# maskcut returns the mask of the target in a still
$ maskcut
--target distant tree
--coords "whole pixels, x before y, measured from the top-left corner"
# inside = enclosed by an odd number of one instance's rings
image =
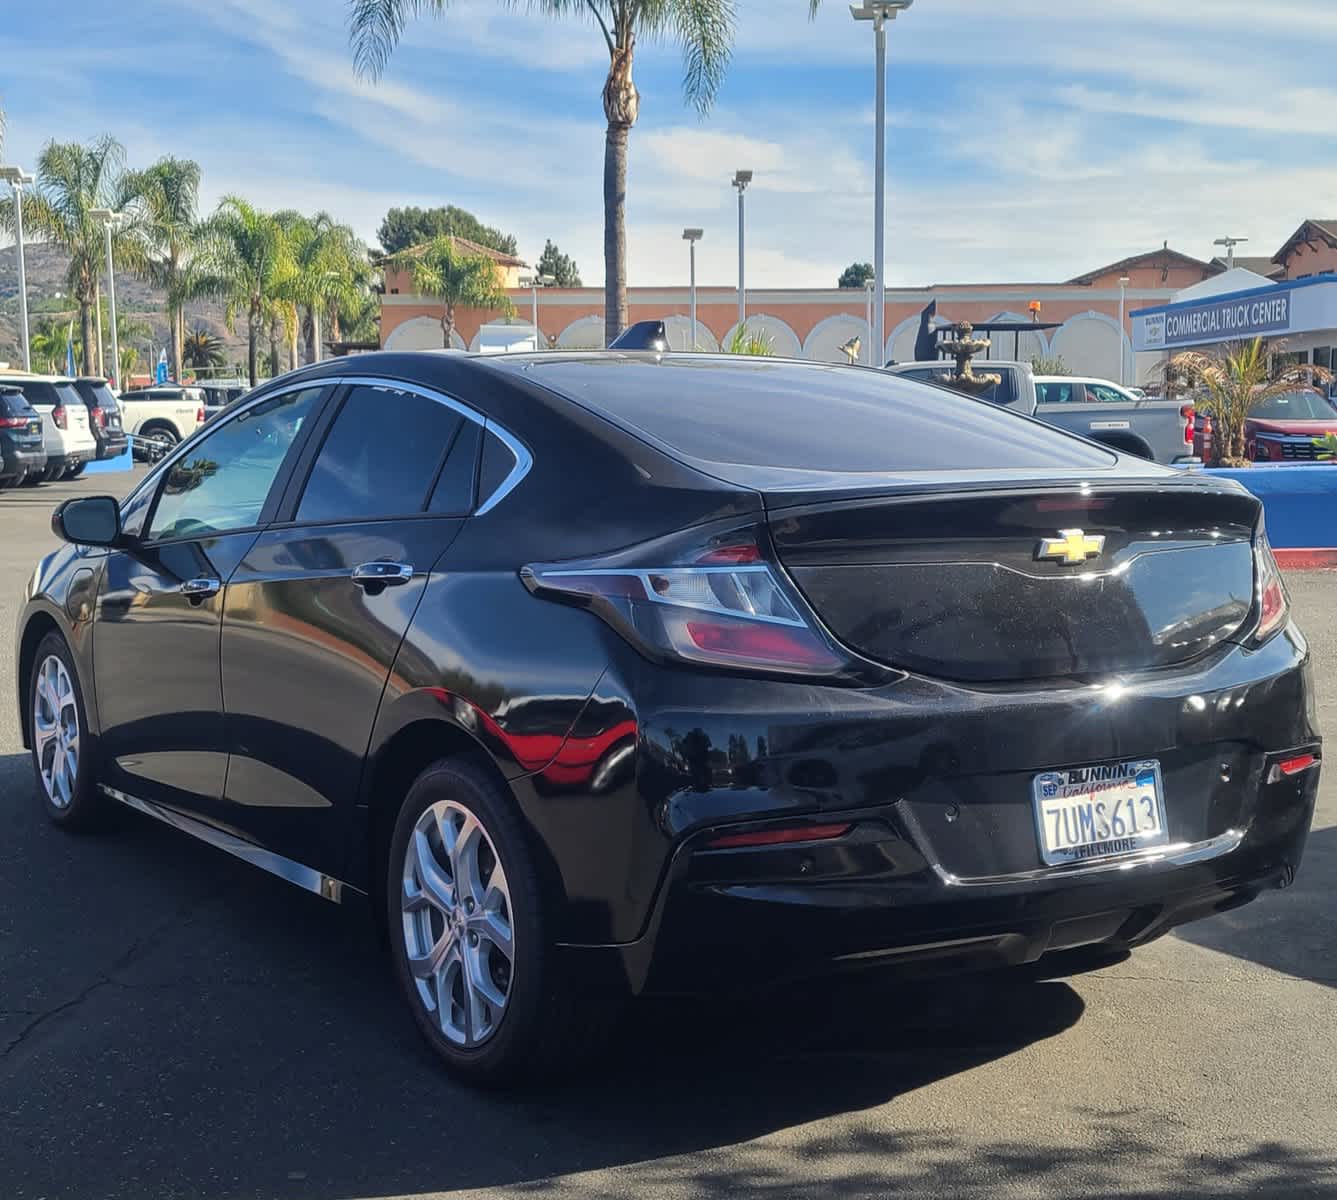
[[[391,255],[443,235],[451,235],[464,238],[507,254],[515,255],[518,251],[515,237],[483,224],[473,213],[448,205],[427,209],[413,207],[391,208],[381,223],[377,236],[384,254]]]
[[[582,284],[577,265],[568,255],[561,253],[557,246],[549,239],[539,260],[538,269],[540,274],[552,276],[555,280],[555,286],[566,288],[580,288]]]
[[[875,270],[872,264],[855,262],[849,265],[840,275],[837,286],[842,289],[846,288],[863,289],[875,276]]]
[[[149,280],[166,292],[174,379],[181,379],[184,331],[184,304],[200,297],[200,281],[191,260],[199,239],[197,208],[200,168],[195,161],[166,157],[136,176],[135,189],[142,195],[146,211],[145,236],[151,247],[144,273]]]
[[[408,273],[418,294],[439,299],[443,305],[441,321],[443,347],[450,348],[457,307],[497,309],[508,315],[512,313],[513,307],[503,286],[497,265],[493,260],[482,255],[469,255],[460,250],[450,235],[441,235],[420,246],[387,259],[385,265],[392,270],[401,270]]]
[[[206,326],[197,324],[186,335],[183,342],[183,365],[197,372],[203,369],[222,367],[225,363],[222,340],[213,334]]]

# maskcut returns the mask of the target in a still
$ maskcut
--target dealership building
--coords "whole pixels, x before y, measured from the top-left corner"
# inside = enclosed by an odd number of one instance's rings
[[[757,289],[746,292],[746,328],[768,338],[775,354],[837,362],[848,361],[843,347],[858,338],[861,361],[911,360],[922,311],[932,301],[940,318],[977,324],[1036,322],[1036,328],[996,334],[988,358],[1062,357],[1069,372],[1134,383],[1155,381],[1169,352],[1260,333],[1286,337],[1288,350],[1328,365],[1337,338],[1337,250],[1337,221],[1306,220],[1273,258],[1199,259],[1163,245],[1061,282],[1019,282],[887,287],[884,328],[890,333],[883,348],[870,347],[869,296],[861,289]],[[530,288],[528,266],[515,257],[470,246],[493,257],[515,313],[506,317],[493,310],[458,310],[451,343],[458,349],[477,349],[484,341],[483,326],[513,325],[517,342],[526,337],[556,349],[593,349],[604,345],[603,289]],[[738,294],[733,287],[698,287],[696,329],[691,326],[691,292],[685,287],[630,287],[629,320],[663,319],[673,348],[713,350],[728,345],[738,326]],[[416,350],[442,347],[441,302],[414,293],[407,274],[387,271],[381,311],[381,345],[388,349]]]

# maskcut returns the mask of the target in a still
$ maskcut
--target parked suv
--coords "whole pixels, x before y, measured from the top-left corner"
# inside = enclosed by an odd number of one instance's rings
[[[119,399],[125,429],[134,439],[133,446],[135,457],[148,461],[156,461],[199,428],[206,419],[204,393],[198,388],[173,385],[161,385],[122,393]]]
[[[45,469],[47,458],[43,440],[41,417],[28,403],[23,391],[11,385],[0,384],[0,487],[20,484],[29,473],[40,479]]]
[[[78,475],[87,463],[97,457],[97,443],[92,432],[88,410],[70,378],[12,371],[0,373],[0,384],[10,384],[22,390],[28,402],[41,416],[47,463],[42,475],[29,474],[24,482],[30,484]]]
[[[97,460],[104,460],[118,457],[124,453],[128,444],[128,437],[124,431],[120,407],[106,380],[99,377],[81,377],[74,381],[76,389],[88,408],[92,430],[97,444]]]

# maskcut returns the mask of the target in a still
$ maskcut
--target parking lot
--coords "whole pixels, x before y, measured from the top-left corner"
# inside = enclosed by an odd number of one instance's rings
[[[130,813],[115,832],[94,839],[62,836],[43,819],[17,729],[12,651],[0,656],[0,1172],[6,1197],[336,1198],[440,1195],[849,1197],[920,1194],[946,1197],[1164,1195],[1288,1197],[1337,1195],[1337,776],[1326,777],[1304,866],[1293,888],[1164,938],[1123,961],[1055,981],[1039,971],[929,985],[865,978],[705,1002],[640,1004],[609,1037],[607,1059],[564,1087],[512,1097],[474,1093],[450,1081],[421,1047],[366,915],[329,904]],[[51,544],[48,513],[62,497],[128,488],[136,472],[0,493],[0,628],[11,631],[31,562]],[[1337,573],[1290,575],[1291,596],[1313,647],[1322,724],[1337,730]]]

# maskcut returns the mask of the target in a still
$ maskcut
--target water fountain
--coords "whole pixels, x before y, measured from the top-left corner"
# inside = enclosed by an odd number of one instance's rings
[[[938,343],[937,350],[944,351],[956,360],[956,374],[942,381],[947,387],[972,395],[980,395],[1001,384],[1001,376],[994,374],[974,374],[971,364],[973,356],[991,347],[991,339],[973,337],[973,325],[968,321],[960,321],[950,327],[954,338]]]

